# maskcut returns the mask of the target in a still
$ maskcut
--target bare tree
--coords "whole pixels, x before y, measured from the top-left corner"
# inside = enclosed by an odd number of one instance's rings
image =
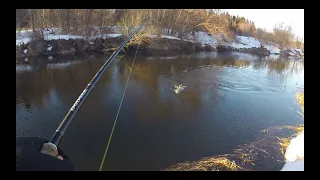
[[[282,48],[286,46],[290,46],[291,41],[292,42],[294,35],[292,32],[292,27],[290,26],[284,26],[284,24],[282,23],[278,24],[276,24],[273,30],[274,35],[277,42],[281,47]]]

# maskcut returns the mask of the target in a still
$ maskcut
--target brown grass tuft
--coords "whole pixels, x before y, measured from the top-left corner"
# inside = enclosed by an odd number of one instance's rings
[[[192,162],[179,163],[166,169],[166,170],[171,171],[236,171],[245,170],[245,169],[236,164],[235,161],[230,161],[228,158],[224,157],[211,157],[207,158],[204,158],[198,161]]]

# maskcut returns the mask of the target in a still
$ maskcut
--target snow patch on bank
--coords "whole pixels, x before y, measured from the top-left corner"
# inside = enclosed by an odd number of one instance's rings
[[[75,35],[65,34],[61,34],[61,30],[58,28],[48,28],[50,29],[46,29],[42,30],[44,36],[44,40],[57,40],[61,39],[65,40],[74,39],[81,39],[94,40],[98,38],[106,39],[109,38],[114,38],[122,36],[123,35],[118,33],[102,34],[98,33],[98,35],[86,37],[84,36]],[[16,45],[18,46],[22,44],[26,44],[32,40],[31,38],[32,36],[32,30],[28,30],[24,31],[16,31]]]
[[[286,160],[286,164],[284,166],[281,171],[304,171],[304,131],[301,131],[303,132],[296,137],[292,139],[291,139],[290,143],[286,151],[285,156]]]
[[[109,38],[115,38],[123,35],[121,34],[104,34],[104,35],[89,37],[87,38],[83,36],[73,35],[52,35],[44,36],[44,40],[61,40],[78,39],[83,39],[94,40],[98,38],[106,39]],[[26,44],[31,41],[31,38],[22,38],[24,39],[16,40],[16,45],[18,46],[22,44]]]
[[[195,32],[195,33],[194,37],[191,33],[185,36],[186,40],[191,41],[198,43],[200,43],[203,47],[207,45],[212,47],[216,48],[218,44],[218,41],[214,37],[209,35],[209,34],[205,32],[201,32],[201,31],[199,32]]]
[[[244,49],[253,48],[257,48],[261,47],[261,43],[256,39],[252,37],[238,36],[237,35],[234,42],[233,42],[229,45],[231,48],[238,49]]]
[[[147,37],[152,38],[157,38],[170,39],[177,40],[188,41],[194,43],[200,43],[203,47],[207,45],[215,48],[218,44],[217,40],[213,37],[209,35],[205,32],[196,32],[194,37],[191,33],[185,36],[181,39],[174,36],[162,35],[147,35]]]
[[[294,57],[299,56],[297,57],[302,56],[300,57],[304,56],[304,50],[298,49],[287,49],[285,50],[289,50],[289,56],[293,56]]]
[[[278,47],[271,45],[265,44],[261,45],[268,50],[269,50],[271,54],[280,54],[280,49]]]
[[[51,51],[52,47],[53,46],[49,45],[48,44],[47,51]]]
[[[240,36],[236,36],[235,40],[227,46],[228,46],[234,49],[245,49],[254,48],[258,48],[262,47],[266,49],[271,53],[269,54],[280,54],[280,49],[275,45],[271,43],[268,43],[270,44],[260,42],[258,39],[251,37]]]
[[[25,38],[17,40],[16,41],[16,45],[26,44],[31,41],[31,38]]]

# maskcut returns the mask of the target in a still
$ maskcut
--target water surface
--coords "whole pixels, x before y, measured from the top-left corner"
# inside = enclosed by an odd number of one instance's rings
[[[302,124],[302,118],[297,112],[300,108],[295,99],[296,92],[304,86],[304,62],[279,58],[278,56],[261,57],[240,53],[231,53],[221,54],[216,52],[191,54],[178,54],[163,56],[152,56],[141,53],[137,56],[108,153],[103,170],[160,170],[179,162],[198,160],[203,157],[229,153],[237,146],[246,143],[251,142],[260,130],[275,126]],[[17,60],[16,71],[16,136],[37,136],[49,139],[69,109],[85,87],[109,56],[92,56],[54,57],[53,61],[43,58],[28,59],[30,61]],[[90,94],[67,131],[60,147],[67,153],[72,160],[76,170],[98,170],[112,127],[122,95],[131,67],[133,56],[128,55],[117,59],[112,63]],[[182,84],[187,87],[179,94],[173,93],[173,86]]]

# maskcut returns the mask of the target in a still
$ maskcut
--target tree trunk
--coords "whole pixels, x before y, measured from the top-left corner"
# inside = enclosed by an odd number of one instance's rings
[[[34,18],[34,14],[33,10],[29,9],[30,18],[33,32],[34,36],[35,34],[35,25]]]
[[[69,33],[70,31],[70,9],[67,9],[66,12],[66,32]]]
[[[94,9],[89,9],[88,11],[87,9],[86,18],[86,22],[85,20],[86,24],[86,28],[85,31],[86,29],[86,34],[89,35],[89,31],[91,19]]]

